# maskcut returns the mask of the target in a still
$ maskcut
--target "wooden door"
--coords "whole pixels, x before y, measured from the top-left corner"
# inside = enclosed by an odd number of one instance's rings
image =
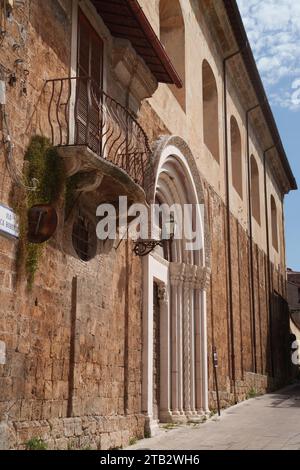
[[[99,107],[97,103],[102,103],[102,96],[101,92],[103,84],[103,41],[92,26],[83,13],[79,9],[78,32],[78,45],[77,74],[79,78],[77,82],[76,128],[77,143],[80,145],[87,145],[98,154],[101,154],[101,140],[102,129],[101,106]]]

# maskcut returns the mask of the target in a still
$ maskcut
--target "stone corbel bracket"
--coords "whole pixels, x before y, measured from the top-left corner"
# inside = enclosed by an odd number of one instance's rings
[[[84,178],[80,184],[80,191],[87,192],[93,191],[101,186],[104,177],[111,179],[112,184],[114,181],[124,189],[124,195],[127,195],[129,199],[135,202],[144,204],[146,201],[146,196],[144,191],[137,183],[136,184],[126,172],[109,161],[103,158],[98,157],[94,152],[87,147],[73,145],[75,146],[58,147],[59,154],[63,158],[67,176],[71,176],[77,173],[82,173]]]
[[[118,81],[122,87],[129,91],[129,108],[136,113],[140,107],[142,100],[151,97],[159,86],[157,81],[141,57],[137,55],[131,44],[127,39],[115,38],[114,40],[112,64],[113,71]]]

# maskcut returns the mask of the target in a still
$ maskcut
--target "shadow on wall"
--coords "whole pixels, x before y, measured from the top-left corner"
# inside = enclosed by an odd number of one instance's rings
[[[159,8],[160,22],[160,39],[166,50],[173,64],[183,83],[183,87],[181,89],[176,87],[176,85],[168,85],[180,105],[185,112],[186,108],[185,83],[185,29],[184,20],[179,0],[160,0]]]
[[[251,336],[252,365],[249,363],[242,371],[238,371],[237,379],[235,383],[235,392],[233,382],[227,384],[227,390],[222,383],[221,363],[217,369],[219,385],[219,396],[221,408],[226,408],[238,402],[278,390],[295,381],[299,372],[299,367],[292,364],[291,355],[290,326],[289,310],[288,305],[285,299],[275,291],[271,295],[272,312],[269,325],[263,336],[259,326],[260,322],[259,315],[259,311],[255,311],[256,321],[256,343],[251,333]],[[217,409],[217,401],[215,377],[213,379],[213,387],[210,393],[210,409],[213,411]],[[213,354],[210,361],[210,365],[213,370]],[[262,341],[266,348],[266,353],[262,349]],[[300,402],[290,406],[299,406]],[[254,360],[256,355],[256,365]],[[277,406],[275,401],[273,406]]]

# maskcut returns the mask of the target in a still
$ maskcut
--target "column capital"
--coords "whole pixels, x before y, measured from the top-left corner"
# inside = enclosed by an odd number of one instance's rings
[[[195,283],[197,274],[198,267],[195,265],[186,265],[184,275],[184,287],[188,289],[192,289],[195,287]]]
[[[168,290],[166,285],[164,284],[160,284],[158,287],[158,298],[160,303],[167,303],[168,301]]]
[[[208,266],[204,266],[204,267],[199,266],[197,271],[195,283],[195,288],[201,290],[206,290],[209,288],[211,275],[211,270]]]
[[[184,263],[170,263],[170,277],[171,285],[176,286],[178,286],[182,284],[184,280],[184,277],[186,266]]]

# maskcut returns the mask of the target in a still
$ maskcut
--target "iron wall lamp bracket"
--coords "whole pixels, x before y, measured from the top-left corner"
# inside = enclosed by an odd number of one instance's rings
[[[155,248],[159,246],[164,248],[164,243],[168,241],[172,241],[174,239],[176,227],[175,219],[172,213],[169,220],[164,224],[162,239],[139,239],[134,242],[134,247],[133,251],[136,256],[144,257],[151,253]]]
[[[159,240],[138,240],[134,242],[135,245],[133,251],[134,252],[136,256],[144,257],[151,253],[157,246],[163,247],[163,241]]]

